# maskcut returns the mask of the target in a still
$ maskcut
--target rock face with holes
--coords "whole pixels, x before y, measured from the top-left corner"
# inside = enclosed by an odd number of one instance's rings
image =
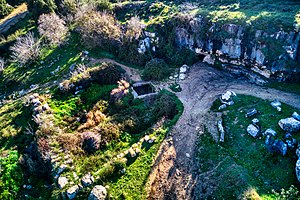
[[[88,200],[105,200],[107,195],[107,192],[105,187],[101,185],[96,185],[92,190],[88,198]]]

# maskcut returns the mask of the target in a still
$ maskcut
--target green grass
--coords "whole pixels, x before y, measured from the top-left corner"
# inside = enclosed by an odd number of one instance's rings
[[[42,51],[42,55],[39,62],[28,65],[23,67],[19,67],[16,63],[11,63],[8,67],[4,69],[3,73],[3,77],[0,81],[0,93],[9,93],[13,91],[17,91],[23,89],[27,89],[33,84],[39,84],[39,85],[47,83],[51,81],[58,80],[69,71],[70,66],[75,63],[80,63],[81,47],[78,43],[78,38],[73,36],[67,45],[61,47],[43,48]],[[50,73],[54,71],[59,68],[57,67],[60,66],[58,71],[53,74]]]
[[[80,153],[71,155],[74,161],[72,165],[74,169],[63,173],[64,176],[71,177],[74,170],[80,178],[88,172],[91,172],[94,177],[98,177],[95,184],[110,185],[109,193],[116,199],[122,198],[131,199],[145,199],[147,193],[145,186],[152,165],[157,151],[161,143],[170,129],[176,122],[183,111],[183,105],[175,95],[167,92],[175,101],[178,113],[172,120],[168,121],[159,129],[153,132],[151,128],[151,125],[140,129],[140,132],[134,134],[130,133],[122,132],[119,139],[111,142],[103,149],[99,150],[92,155],[88,155]],[[50,104],[57,119],[64,116],[74,116],[78,111],[78,106],[84,102],[76,103],[79,99],[90,94],[93,98],[99,97],[98,101],[101,99],[106,98],[106,87],[113,87],[111,86],[104,86],[92,85],[78,97],[70,96],[60,100],[56,99],[49,100]],[[141,153],[136,159],[129,159],[126,165],[124,161],[118,161],[114,160],[118,154],[130,148],[133,144],[138,142],[145,134],[156,135],[157,139],[153,145],[143,146]],[[106,114],[113,119],[120,118],[119,113],[127,114],[130,112],[143,112],[149,108],[145,106],[143,101],[135,101],[131,104],[128,104],[126,98],[123,103],[125,107],[122,109],[116,105],[116,108],[108,108],[109,112]],[[78,195],[78,198],[86,198],[91,188],[82,190]],[[123,167],[127,168],[125,174],[121,174],[120,171]],[[53,199],[57,195],[57,191],[55,189],[52,194]],[[81,181],[69,179],[75,182]],[[110,107],[115,107],[112,105],[107,105]],[[63,125],[68,126],[67,122]]]
[[[260,29],[268,31],[275,31],[281,28],[288,30],[293,30],[293,23],[295,20],[298,25],[300,25],[298,15],[300,8],[299,2],[291,0],[287,1],[283,0],[271,1],[273,0],[251,0],[253,1],[245,0],[234,0],[224,1],[218,0],[216,1],[203,0],[197,1],[199,4],[199,9],[191,11],[194,13],[208,15],[213,22],[245,24],[245,23],[251,25],[255,29]]]
[[[236,198],[243,194],[248,188],[255,188],[259,195],[263,196],[265,199],[272,198],[272,189],[278,191],[283,188],[287,189],[292,185],[297,185],[298,182],[294,171],[296,161],[295,150],[289,149],[286,156],[281,156],[277,154],[273,154],[268,151],[264,143],[265,138],[261,137],[254,139],[246,132],[246,128],[254,117],[246,118],[245,115],[248,109],[255,108],[260,112],[255,117],[259,119],[261,124],[261,130],[264,131],[269,128],[276,130],[279,139],[283,139],[285,133],[278,127],[278,121],[283,118],[289,117],[295,111],[300,111],[282,103],[282,112],[279,112],[271,106],[269,101],[260,99],[251,96],[239,95],[234,99],[235,104],[224,111],[222,117],[224,126],[226,131],[224,143],[216,143],[207,131],[200,139],[198,155],[201,173],[211,170],[220,162],[220,166],[215,169],[216,173],[213,178],[220,181],[214,194],[214,198]],[[293,137],[299,140],[299,133],[294,133]],[[218,103],[218,100],[212,108],[214,110]],[[221,181],[223,179],[228,181]]]
[[[161,143],[170,129],[177,121],[181,115],[183,111],[183,106],[181,102],[176,97],[176,102],[177,108],[179,112],[175,117],[164,125],[162,129],[158,130],[160,132],[152,134],[159,134],[158,139],[155,144],[148,149],[149,150],[144,149],[141,151],[141,155],[130,165],[126,167],[126,173],[117,180],[117,181],[109,183],[110,189],[110,193],[114,199],[146,199],[147,192],[145,187],[147,180],[149,174],[153,163],[154,163],[154,159],[159,148]]]
[[[296,83],[286,83],[272,82],[274,83],[269,83],[267,86],[272,88],[281,90],[286,92],[290,92],[298,94],[300,94],[300,84]]]

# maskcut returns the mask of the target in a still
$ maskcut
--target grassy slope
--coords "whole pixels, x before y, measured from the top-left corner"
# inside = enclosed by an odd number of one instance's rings
[[[278,132],[278,139],[284,138],[284,133],[277,124],[280,119],[291,116],[292,112],[297,110],[285,104],[282,105],[282,112],[278,113],[276,109],[271,106],[269,101],[263,100],[250,96],[238,95],[235,100],[235,105],[231,106],[228,110],[223,111],[223,124],[226,128],[225,143],[220,144],[216,144],[208,133],[200,137],[199,150],[200,168],[202,172],[208,171],[217,165],[217,163],[221,162],[220,166],[216,168],[216,173],[215,178],[221,180],[228,180],[220,182],[214,195],[217,198],[237,198],[249,188],[254,188],[261,197],[273,199],[276,196],[270,192],[274,189],[278,191],[282,188],[287,189],[292,185],[298,185],[295,174],[295,165],[296,161],[295,150],[289,149],[286,156],[282,156],[268,152],[264,144],[264,137],[253,139],[246,131],[247,126],[251,123],[252,118],[245,118],[245,114],[248,109],[255,107],[260,112],[256,117],[260,120],[262,132],[270,127]],[[296,133],[292,135],[299,140],[300,136]]]

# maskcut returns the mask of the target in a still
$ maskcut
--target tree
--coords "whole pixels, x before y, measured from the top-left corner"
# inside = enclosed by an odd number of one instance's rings
[[[146,80],[161,80],[169,75],[169,70],[168,66],[163,59],[154,58],[146,63],[145,68],[143,72],[143,78]]]
[[[59,16],[54,13],[50,13],[50,14],[41,14],[38,20],[38,30],[40,35],[45,37],[48,42],[53,45],[60,44],[62,43],[66,36],[68,31],[67,27],[65,25],[65,21],[59,18]]]
[[[127,28],[125,35],[127,39],[131,41],[135,39],[135,40],[139,39],[140,35],[141,37],[142,31],[142,24],[139,18],[140,17],[134,16],[136,17],[132,17],[127,23],[126,29]]]
[[[80,16],[76,18],[76,22],[78,26],[78,30],[81,35],[83,41],[86,46],[90,47],[99,47],[106,50],[114,51],[120,42],[121,34],[121,30],[115,18],[111,15],[107,13],[103,12],[91,11],[92,12],[87,12]]]
[[[11,52],[12,52],[11,56],[12,60],[21,64],[22,65],[24,65],[31,62],[36,60],[39,57],[40,53],[40,45],[39,41],[35,38],[33,33],[29,32],[24,36],[17,38],[15,44],[10,47]]]

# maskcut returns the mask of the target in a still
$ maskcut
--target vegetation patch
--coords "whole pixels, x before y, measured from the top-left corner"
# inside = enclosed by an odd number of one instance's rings
[[[225,128],[225,143],[216,143],[212,138],[208,132],[200,137],[198,154],[201,172],[206,172],[211,170],[215,173],[216,181],[220,180],[216,188],[216,192],[212,195],[216,198],[241,198],[249,188],[254,188],[258,195],[266,199],[270,199],[278,197],[281,189],[289,190],[292,185],[297,185],[297,179],[295,173],[295,166],[296,160],[295,149],[288,148],[288,153],[284,156],[268,151],[265,144],[265,137],[254,138],[248,134],[246,130],[252,119],[257,118],[260,122],[262,132],[269,128],[271,128],[276,131],[278,135],[277,139],[284,139],[286,133],[278,127],[278,120],[289,117],[295,111],[299,111],[283,103],[281,113],[270,105],[270,101],[259,99],[255,97],[242,95],[233,98],[235,104],[227,108],[222,114],[223,124]],[[246,118],[245,115],[250,108],[257,108],[258,114],[252,117]],[[217,108],[220,104],[218,99],[214,104],[211,112],[218,112]],[[292,136],[299,141],[299,135],[296,133]],[[279,192],[275,194],[272,190]],[[222,179],[228,181],[221,181]]]

